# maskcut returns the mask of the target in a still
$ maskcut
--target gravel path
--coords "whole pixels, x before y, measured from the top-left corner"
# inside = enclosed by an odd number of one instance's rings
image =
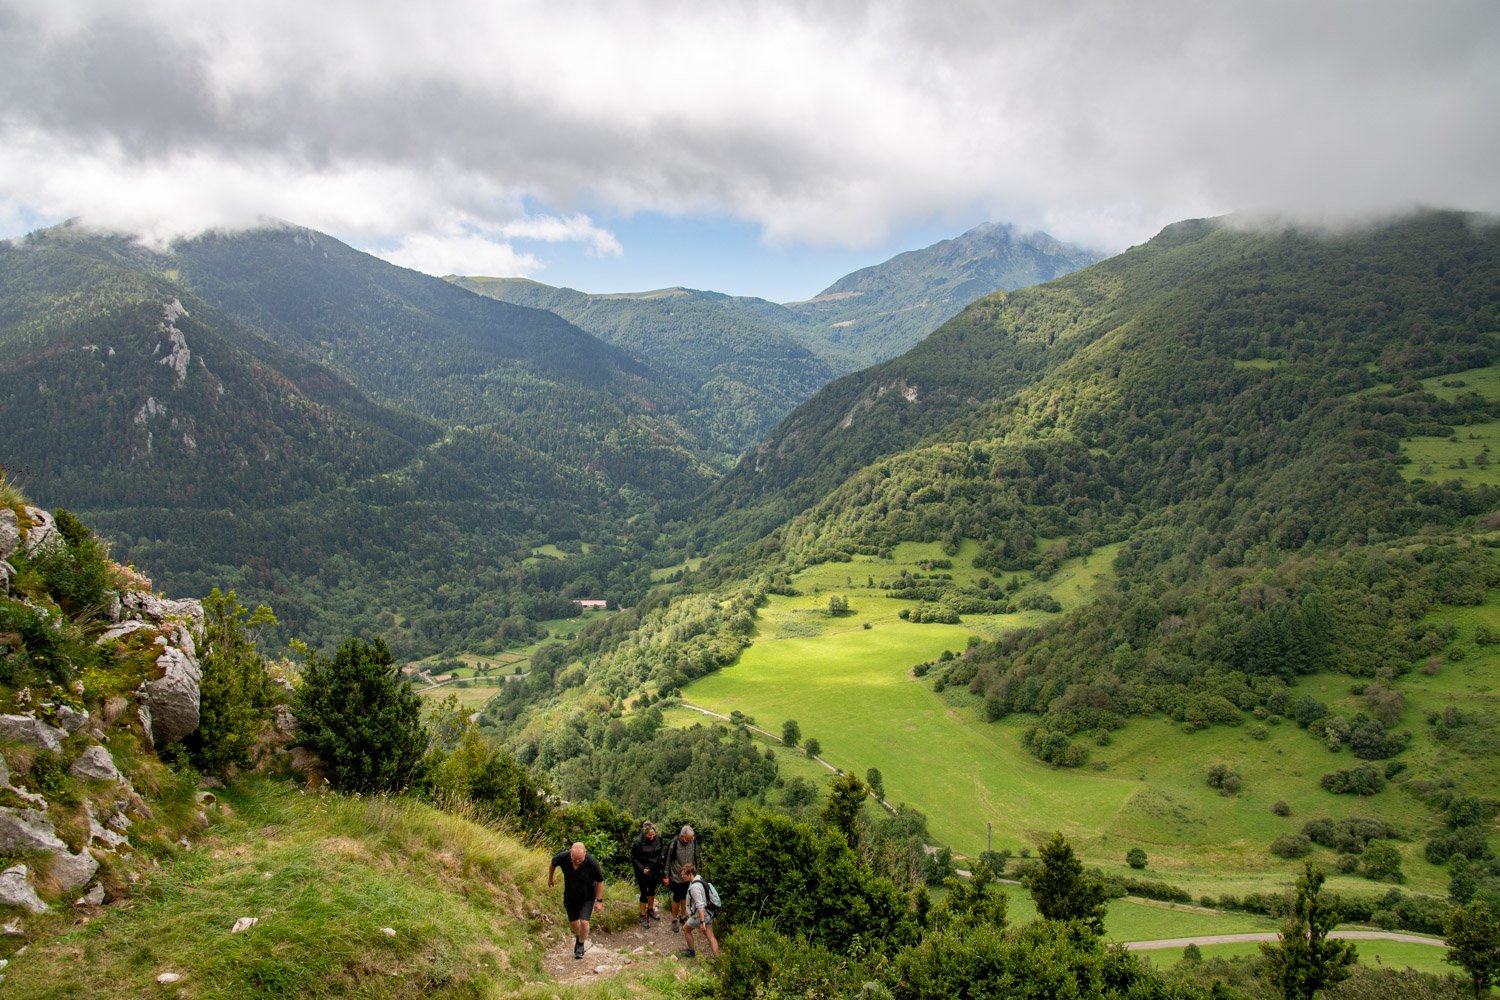
[[[1126,949],[1139,951],[1184,948],[1189,944],[1206,945],[1274,941],[1280,937],[1276,932],[1256,932],[1140,941],[1123,943]],[[1335,939],[1360,940],[1382,940],[1447,947],[1442,939],[1401,933],[1380,931],[1334,930],[1328,936]]]

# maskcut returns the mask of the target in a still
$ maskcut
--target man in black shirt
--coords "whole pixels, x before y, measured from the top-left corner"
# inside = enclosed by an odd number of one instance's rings
[[[548,888],[554,887],[556,871],[562,869],[564,882],[563,900],[575,938],[574,958],[582,959],[586,949],[591,915],[597,909],[602,909],[604,876],[601,868],[595,858],[589,854],[582,842],[573,844],[569,850],[555,855],[552,859],[548,874]]]

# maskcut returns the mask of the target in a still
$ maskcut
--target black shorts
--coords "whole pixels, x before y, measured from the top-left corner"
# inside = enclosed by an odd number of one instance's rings
[[[655,875],[644,875],[637,871],[636,878],[639,891],[639,902],[646,902],[656,896],[660,883],[659,878]]]
[[[577,902],[565,900],[565,906],[570,921],[581,920],[590,920],[595,900],[591,897]]]
[[[685,882],[671,881],[670,886],[674,902],[681,902],[687,899],[690,882]]]

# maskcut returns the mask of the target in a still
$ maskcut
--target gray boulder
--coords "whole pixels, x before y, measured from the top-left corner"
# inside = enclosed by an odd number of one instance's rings
[[[161,747],[181,739],[194,731],[199,726],[201,669],[196,659],[182,649],[167,645],[155,663],[163,672],[161,677],[143,683],[139,689],[141,718],[155,746]]]
[[[0,905],[18,906],[34,913],[44,912],[48,907],[42,902],[28,880],[28,870],[24,864],[18,864],[0,872]]]
[[[67,852],[67,845],[57,836],[54,826],[45,813],[33,810],[21,810],[8,807],[0,807],[0,854],[30,852]]]
[[[67,735],[65,731],[49,725],[30,715],[0,715],[0,740],[16,742],[55,753],[61,751],[62,741]]]
[[[123,782],[124,780],[107,749],[99,745],[92,745],[84,750],[69,768],[69,773],[86,780]]]
[[[15,510],[3,507],[0,511],[0,559],[6,559],[19,549],[21,540],[18,520]]]
[[[52,878],[56,880],[62,893],[71,893],[86,886],[98,872],[100,865],[86,849],[75,855],[65,851],[52,854],[49,868]]]
[[[20,549],[29,556],[44,552],[55,545],[63,544],[63,539],[57,529],[52,515],[46,511],[38,508],[28,506],[23,509],[29,524],[24,538],[20,540]]]
[[[85,710],[76,710],[66,705],[59,705],[56,709],[57,720],[63,729],[69,734],[75,733],[90,722],[90,714]]]

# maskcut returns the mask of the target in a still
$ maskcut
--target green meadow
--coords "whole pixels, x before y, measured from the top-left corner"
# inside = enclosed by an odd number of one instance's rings
[[[1500,420],[1455,426],[1451,435],[1444,437],[1417,437],[1403,443],[1402,454],[1410,460],[1401,470],[1408,480],[1459,480],[1470,486],[1485,485],[1500,487]],[[1464,394],[1476,394],[1488,400],[1500,400],[1500,365],[1425,380],[1422,389],[1440,398],[1453,400]]]
[[[978,699],[959,689],[938,693],[912,668],[964,649],[973,635],[993,635],[1046,616],[1042,613],[967,617],[958,625],[914,624],[898,617],[913,602],[892,600],[879,585],[907,573],[931,572],[932,561],[944,558],[937,545],[902,545],[891,560],[864,558],[816,566],[793,579],[798,596],[773,596],[759,612],[755,641],[736,664],[687,686],[684,700],[726,715],[738,710],[772,733],[793,718],[831,764],[861,775],[872,766],[882,772],[888,801],[920,808],[935,839],[973,857],[988,845],[1017,852],[1061,830],[1091,865],[1182,885],[1196,896],[1263,891],[1294,882],[1301,864],[1268,853],[1275,837],[1297,833],[1310,818],[1368,816],[1385,819],[1407,833],[1400,842],[1406,891],[1446,894],[1448,874],[1423,858],[1431,812],[1411,797],[1400,775],[1381,793],[1364,799],[1328,793],[1319,784],[1323,774],[1360,764],[1346,751],[1337,754],[1287,720],[1256,720],[1189,733],[1167,719],[1134,719],[1091,751],[1088,765],[1059,770],[1034,759],[1020,744],[1028,716],[984,723]],[[1500,648],[1472,641],[1479,624],[1500,625],[1500,600],[1478,608],[1445,609],[1438,617],[1455,627],[1459,660],[1430,661],[1399,680],[1407,708],[1395,728],[1411,730],[1412,742],[1400,759],[1413,775],[1453,779],[1476,794],[1500,797],[1500,776],[1474,762],[1494,755],[1469,753],[1453,739],[1438,741],[1428,720],[1455,705],[1488,721],[1462,736],[1464,740],[1500,739],[1500,704],[1494,679],[1500,675]],[[1068,561],[1045,584],[1025,577],[1024,588],[1042,588],[1071,609],[1110,579],[1111,550]],[[1361,708],[1356,677],[1315,674],[1293,688],[1349,714]],[[1244,778],[1237,794],[1225,796],[1207,785],[1207,768],[1224,763]],[[1330,888],[1367,895],[1389,887],[1355,875],[1332,875]],[[778,759],[786,776],[827,777],[797,752]],[[967,544],[943,571],[959,582],[977,577]],[[1148,852],[1148,870],[1132,874],[1123,859],[1133,846]],[[828,598],[847,596],[850,614],[830,616]],[[1335,854],[1318,847],[1312,858],[1332,872]]]

